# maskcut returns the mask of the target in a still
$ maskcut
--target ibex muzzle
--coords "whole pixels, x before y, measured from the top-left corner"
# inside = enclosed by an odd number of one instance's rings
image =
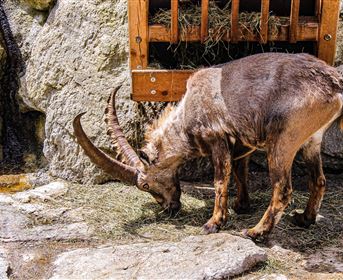
[[[145,138],[146,143],[138,155],[128,143],[119,126],[115,111],[114,92],[111,96],[106,114],[110,135],[122,160],[120,161],[110,158],[98,149],[89,141],[80,124],[80,115],[75,118],[74,123],[75,134],[80,144],[93,162],[117,179],[135,185],[140,189],[148,192],[165,208],[175,213],[180,207],[180,188],[177,172],[180,165],[190,159],[203,156],[211,156],[214,167],[215,204],[212,218],[203,226],[206,232],[216,232],[227,220],[228,185],[232,169],[238,190],[238,194],[234,206],[235,211],[239,213],[247,211],[250,205],[247,187],[247,179],[249,156],[254,150],[264,150],[267,154],[269,170],[273,191],[271,202],[260,222],[254,227],[244,232],[252,238],[268,234],[277,223],[290,200],[292,191],[291,178],[291,166],[296,153],[301,150],[309,172],[309,187],[311,195],[304,213],[295,215],[294,222],[305,227],[315,222],[325,190],[325,177],[323,173],[320,155],[320,146],[324,132],[337,118],[341,117],[343,100],[342,95],[343,80],[335,69],[314,57],[306,54],[288,54],[266,53],[248,57],[215,67],[200,70],[188,79],[186,94],[176,107],[168,107],[161,117],[148,128]]]

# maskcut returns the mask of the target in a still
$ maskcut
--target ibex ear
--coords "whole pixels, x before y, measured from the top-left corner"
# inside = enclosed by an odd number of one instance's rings
[[[147,154],[142,150],[138,150],[138,154],[140,158],[140,159],[144,164],[145,165],[150,165],[151,163]]]
[[[139,150],[138,153],[142,162],[146,165],[150,165],[155,164],[157,159],[158,159],[158,150],[155,145],[151,144],[148,144],[148,145]]]

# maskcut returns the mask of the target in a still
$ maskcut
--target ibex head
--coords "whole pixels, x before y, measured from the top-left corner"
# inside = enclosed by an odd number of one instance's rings
[[[140,157],[135,152],[126,139],[119,125],[115,108],[115,95],[119,88],[118,86],[111,95],[108,102],[108,106],[106,110],[106,122],[108,125],[108,133],[111,137],[116,148],[117,153],[121,159],[117,160],[112,158],[96,147],[89,139],[82,128],[80,120],[84,113],[79,114],[73,121],[74,133],[78,141],[91,161],[114,178],[131,185],[135,185],[141,190],[150,193],[161,206],[170,213],[174,214],[178,212],[181,206],[180,199],[181,191],[177,174],[174,168],[168,168],[165,161],[162,164],[159,159],[161,155],[154,144],[147,144],[140,152]]]

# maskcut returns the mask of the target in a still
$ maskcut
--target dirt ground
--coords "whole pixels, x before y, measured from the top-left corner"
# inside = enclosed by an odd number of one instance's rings
[[[92,228],[95,234],[90,240],[84,241],[73,240],[60,242],[56,241],[45,241],[7,244],[6,248],[12,250],[11,258],[12,268],[10,279],[40,279],[51,275],[53,261],[58,253],[74,248],[98,246],[110,242],[114,244],[126,244],[161,240],[176,241],[190,235],[202,234],[202,225],[210,218],[213,206],[213,189],[210,183],[189,183],[183,182],[182,209],[176,217],[171,217],[164,213],[148,194],[142,193],[135,188],[118,183],[111,183],[103,185],[87,185],[69,184],[67,194],[47,202],[50,209],[64,207],[68,209],[80,209],[80,215]],[[281,221],[267,240],[257,244],[268,251],[268,261],[260,265],[250,272],[236,279],[276,279],[278,273],[284,275],[290,279],[343,279],[343,174],[327,174],[327,180],[328,188],[322,206],[317,224],[308,229],[304,229],[294,226],[289,222],[288,215],[292,210],[299,208],[303,209],[306,204],[308,194],[306,190],[306,178],[300,176],[293,179],[294,192],[292,201]],[[239,236],[242,230],[257,223],[266,209],[271,196],[271,192],[267,173],[250,173],[250,191],[252,207],[250,214],[236,215],[231,209],[228,224],[221,230]],[[17,260],[22,256],[33,250],[39,253],[40,257],[24,263]],[[64,221],[62,216],[58,221],[34,219],[35,225],[60,223]],[[230,190],[230,200],[232,203],[235,190],[231,183]]]

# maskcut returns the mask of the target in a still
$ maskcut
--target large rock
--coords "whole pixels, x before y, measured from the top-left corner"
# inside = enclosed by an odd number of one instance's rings
[[[48,161],[51,174],[69,180],[87,182],[104,182],[108,177],[93,165],[85,155],[82,149],[76,144],[71,123],[74,117],[79,113],[85,111],[89,112],[81,120],[87,133],[97,146],[108,151],[110,144],[103,119],[107,99],[114,86],[122,85],[118,98],[118,113],[120,122],[130,141],[136,145],[139,141],[141,136],[140,127],[147,121],[139,114],[138,105],[129,99],[130,93],[128,63],[127,1],[123,0],[113,1],[108,0],[102,1],[78,1],[68,0],[57,2],[50,14],[47,21],[36,40],[27,67],[27,73],[25,77],[28,92],[22,92],[23,100],[33,108],[46,114],[44,153]],[[153,111],[145,110],[147,116]]]
[[[31,54],[32,47],[40,31],[46,20],[47,14],[44,12],[37,11],[30,8],[24,1],[18,0],[5,0],[3,4],[6,14],[10,24],[11,30],[13,34],[17,44],[20,49],[24,61],[28,60]]]
[[[6,259],[5,252],[1,247],[0,249],[0,279],[5,280],[9,279],[8,276],[8,275],[10,271],[10,267],[8,261]]]
[[[257,263],[267,260],[266,252],[261,248],[257,247],[252,241],[224,233],[220,233],[204,236],[191,236],[179,242],[173,243],[162,242],[154,243],[145,243],[108,247],[80,249],[64,253],[58,256],[54,263],[55,268],[51,279],[104,279],[215,279],[225,279],[242,273],[253,268]]]
[[[13,194],[0,194],[0,242],[23,242],[34,241],[57,240],[88,240],[92,238],[93,232],[88,224],[83,219],[79,209],[71,209],[63,207],[51,208],[48,204],[43,203],[49,200],[53,200],[65,194],[69,188],[62,182],[52,182],[52,183],[29,190]]]
[[[47,10],[52,7],[55,2],[55,0],[26,0],[27,3],[32,7],[37,10],[41,10],[42,11]]]
[[[4,68],[6,59],[6,52],[2,44],[2,38],[0,38],[0,81],[2,80],[4,72]],[[3,145],[2,140],[0,140],[0,162],[3,158]],[[2,138],[2,134],[3,120],[1,114],[0,115],[0,139],[3,139]],[[3,111],[4,102],[3,102],[0,97],[0,110]]]

